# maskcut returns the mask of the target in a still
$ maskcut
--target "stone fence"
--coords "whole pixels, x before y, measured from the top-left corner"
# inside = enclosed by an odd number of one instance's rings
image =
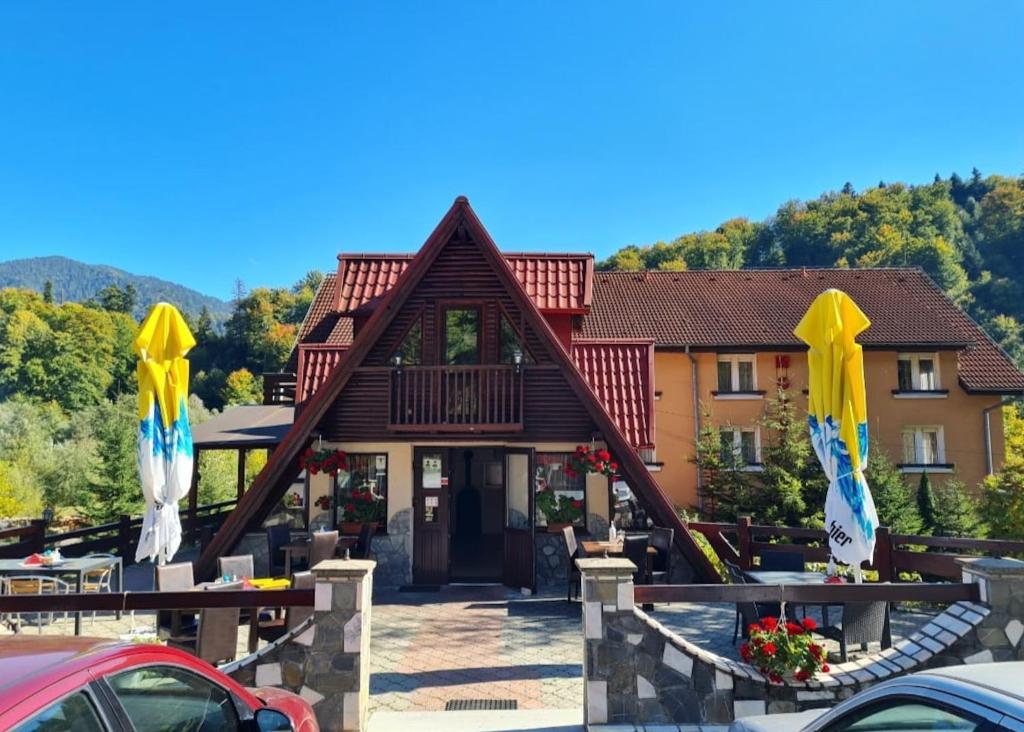
[[[686,641],[634,606],[633,563],[622,559],[593,559],[577,560],[583,574],[584,662],[584,702],[586,723],[593,729],[605,724],[726,723],[745,716],[796,711],[831,705],[886,679],[931,667],[983,662],[1024,659],[1024,562],[1011,559],[962,559],[964,583],[978,583],[981,603],[959,602],[950,606],[919,631],[883,651],[843,664],[831,664],[831,672],[805,683],[772,684],[752,666],[708,652]]]
[[[313,706],[321,730],[328,732],[361,730],[365,728],[369,690],[370,619],[374,562],[365,560],[326,560],[312,568],[315,580],[313,618],[258,652],[220,669],[243,684],[249,686],[275,686],[297,693]]]

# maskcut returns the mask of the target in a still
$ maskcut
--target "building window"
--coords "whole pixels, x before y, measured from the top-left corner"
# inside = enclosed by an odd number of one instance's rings
[[[581,474],[571,476],[566,474],[566,468],[571,464],[571,453],[536,453],[535,460],[536,524],[540,526],[546,526],[550,523],[561,522],[554,518],[550,520],[547,511],[551,511],[552,505],[556,508],[564,506],[568,502],[572,502],[575,510],[572,525],[580,527],[585,527],[587,514],[586,499],[586,476]],[[542,492],[551,494],[542,498]]]
[[[480,335],[481,313],[479,307],[453,307],[444,309],[444,327],[445,365],[472,365],[480,363]]]
[[[743,428],[725,427],[720,429],[720,458],[725,465],[739,469],[755,469],[760,468],[760,441],[758,431],[754,428]]]
[[[915,427],[905,427],[902,432],[903,465],[908,466],[946,465],[943,428],[935,426],[917,426]]]
[[[519,353],[519,363],[533,363],[532,357],[523,344],[521,336],[505,314],[501,312],[499,330],[499,362],[503,364],[516,364],[516,354]]]
[[[751,355],[719,355],[717,364],[718,374],[718,394],[739,393],[751,393],[756,391],[755,368],[755,357]]]
[[[382,529],[386,526],[387,512],[387,489],[388,457],[387,453],[349,453],[347,456],[348,470],[339,472],[335,480],[335,491],[336,523],[355,521],[361,523],[377,522]]]
[[[940,388],[938,376],[937,359],[935,354],[899,354],[897,363],[898,371],[898,390],[906,392],[913,391],[934,391]]]
[[[409,329],[392,355],[391,360],[393,364],[411,366],[422,364],[422,316],[418,316]]]

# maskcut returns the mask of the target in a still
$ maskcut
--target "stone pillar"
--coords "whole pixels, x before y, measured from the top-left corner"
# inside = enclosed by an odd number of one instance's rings
[[[990,612],[974,627],[978,650],[962,660],[967,663],[999,661],[1024,660],[1024,645],[1021,641],[1024,634],[1024,562],[1016,559],[1002,558],[967,558],[957,560],[963,571],[963,582],[978,584],[980,602],[990,607]]]
[[[633,574],[637,568],[631,561],[619,558],[594,558],[576,560],[582,576],[583,626],[585,643],[583,667],[584,689],[584,721],[586,726],[630,721],[636,719],[638,698],[647,689],[638,689],[639,681],[635,672],[629,640],[622,631],[636,622],[633,612],[634,602]],[[637,633],[642,632],[638,624]]]
[[[357,732],[364,729],[368,707],[370,660],[370,620],[374,561],[333,559],[321,562],[312,568],[315,580],[315,593],[313,626],[314,634],[307,658],[307,685],[323,697],[314,707],[321,730],[325,732]]]

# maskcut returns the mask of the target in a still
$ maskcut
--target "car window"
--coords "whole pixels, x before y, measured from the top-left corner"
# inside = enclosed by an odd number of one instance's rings
[[[14,729],[14,732],[106,732],[106,728],[89,698],[84,692],[77,692],[48,707]]]
[[[972,732],[981,728],[984,721],[966,713],[935,705],[903,699],[886,702],[858,712],[849,717],[841,719],[826,728],[826,732],[926,732],[939,731]]]
[[[164,666],[151,666],[131,670],[109,677],[107,681],[124,710],[136,732],[228,732],[239,729],[239,720],[229,692],[218,685],[199,675],[179,668]]]

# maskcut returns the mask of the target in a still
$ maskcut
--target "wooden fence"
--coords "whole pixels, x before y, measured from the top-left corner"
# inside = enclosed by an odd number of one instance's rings
[[[0,558],[21,558],[49,548],[59,547],[63,555],[74,557],[94,553],[113,553],[121,556],[125,565],[133,563],[143,521],[141,517],[122,515],[118,521],[54,534],[46,534],[47,526],[44,521],[36,520],[23,527],[0,530]],[[186,515],[181,519],[183,539],[188,542],[203,544],[220,526],[230,513],[236,502],[231,500],[219,503],[197,506],[194,515]]]
[[[36,595],[0,595],[0,613],[103,611],[197,610],[207,608],[238,607],[242,608],[261,607],[309,607],[314,605],[314,589],[287,589],[283,590],[224,590],[210,591],[77,593]]]
[[[820,584],[776,585],[751,583],[723,585],[637,585],[634,589],[635,602],[644,604],[678,602],[715,603],[741,603],[745,602],[774,603],[784,602],[799,605],[842,604],[852,602],[926,602],[943,604],[979,600],[978,584],[943,583],[883,584],[875,583],[853,584]]]
[[[900,573],[919,573],[927,576],[955,580],[961,579],[961,569],[956,563],[957,558],[976,556],[1004,556],[1024,553],[1024,541],[891,534],[888,528],[880,527],[876,534],[875,554],[870,565],[879,572],[879,582],[899,582]],[[764,551],[800,552],[808,562],[827,562],[829,557],[827,532],[816,529],[755,525],[750,517],[742,517],[735,523],[689,522],[689,529],[705,536],[719,557],[746,570],[754,569],[754,559]]]

